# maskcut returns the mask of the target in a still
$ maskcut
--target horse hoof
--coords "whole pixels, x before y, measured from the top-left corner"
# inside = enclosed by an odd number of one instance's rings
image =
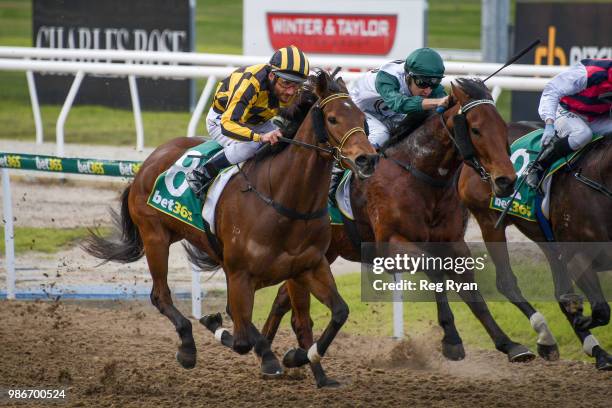
[[[325,377],[324,378],[317,382],[317,388],[337,388],[341,385],[338,381]]]
[[[216,330],[222,326],[222,317],[220,313],[215,313],[217,314],[211,314],[203,316],[199,321],[199,322],[212,332],[214,333]]]
[[[527,362],[532,361],[536,357],[534,353],[532,353],[529,349],[522,345],[517,344],[512,347],[507,354],[509,362]]]
[[[284,354],[282,362],[285,367],[289,368],[293,368],[300,367],[306,365],[309,361],[307,353],[304,349],[300,348],[292,348]]]
[[[597,370],[602,371],[612,371],[612,356],[606,355],[599,358],[598,357],[595,366]]]
[[[449,344],[442,341],[442,352],[445,357],[449,360],[454,361],[459,361],[465,359],[465,351],[462,343],[456,344]]]
[[[537,344],[537,351],[540,357],[548,361],[555,361],[559,360],[560,356],[559,348],[557,344],[547,345]]]
[[[187,353],[179,351],[177,351],[176,356],[177,361],[178,361],[183,368],[187,369],[191,369],[195,367],[196,363],[196,354],[192,353]]]
[[[261,369],[261,373],[264,378],[277,378],[283,374],[283,370],[280,364],[276,358],[263,362],[262,361]]]

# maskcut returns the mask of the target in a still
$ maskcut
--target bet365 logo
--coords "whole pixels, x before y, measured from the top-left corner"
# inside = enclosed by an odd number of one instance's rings
[[[535,51],[535,59],[534,64],[537,65],[567,65],[567,57],[563,49],[556,45],[556,26],[548,26],[548,43],[537,47]],[[554,63],[558,61],[558,64]]]

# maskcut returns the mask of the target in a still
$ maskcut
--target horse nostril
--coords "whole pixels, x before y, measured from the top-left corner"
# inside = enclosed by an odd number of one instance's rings
[[[368,165],[370,160],[369,159],[367,156],[368,155],[359,155],[355,160],[355,164],[360,168],[362,168]]]
[[[503,192],[509,195],[513,190],[515,182],[515,180],[509,178],[504,176],[500,176],[502,177],[497,177],[495,180],[495,185]]]

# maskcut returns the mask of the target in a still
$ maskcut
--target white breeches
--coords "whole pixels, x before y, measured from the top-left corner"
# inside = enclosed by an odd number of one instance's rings
[[[221,145],[224,149],[225,154],[228,160],[232,164],[240,163],[254,156],[257,151],[264,144],[260,142],[248,141],[240,141],[226,136],[222,134],[220,119],[221,115],[216,112],[211,107],[206,118],[206,125],[210,137]],[[261,134],[277,129],[277,128],[270,120],[259,125],[249,126],[254,131]]]
[[[400,114],[389,117],[379,116],[366,112],[365,114],[368,126],[369,133],[368,138],[369,141],[374,147],[379,148],[386,142],[387,142],[390,136],[390,124],[400,122],[406,115]]]
[[[603,117],[591,122],[589,122],[581,116],[567,110],[560,106],[557,109],[556,117],[554,125],[559,137],[569,137],[569,145],[573,150],[577,150],[583,147],[592,139],[593,133],[602,134],[612,133],[612,118],[608,117]]]

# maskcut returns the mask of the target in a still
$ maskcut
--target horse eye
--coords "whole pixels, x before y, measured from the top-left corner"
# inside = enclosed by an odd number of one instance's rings
[[[334,124],[335,124],[337,123],[337,119],[333,116],[332,116],[328,117],[328,119],[329,123]]]
[[[479,136],[480,134],[479,130],[476,128],[472,128],[471,130],[475,135]]]

